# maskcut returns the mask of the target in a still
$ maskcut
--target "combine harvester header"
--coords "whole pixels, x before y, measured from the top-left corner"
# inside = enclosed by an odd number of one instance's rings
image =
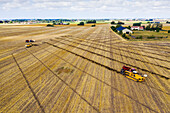
[[[126,77],[138,82],[146,81],[145,80],[145,78],[148,76],[146,74],[142,75],[142,74],[137,72],[136,69],[128,67],[129,66],[123,66],[121,70],[121,74],[125,75]]]

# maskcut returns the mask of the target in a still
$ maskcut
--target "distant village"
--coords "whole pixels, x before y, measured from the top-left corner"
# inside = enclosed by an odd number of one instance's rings
[[[141,21],[143,22],[134,21],[130,24],[126,23],[126,24],[122,21],[118,21],[117,23],[114,21],[111,22],[111,28],[112,30],[120,35],[126,39],[155,39],[159,39],[168,38],[170,35],[169,36],[170,30],[170,29],[163,29],[163,25],[170,26],[170,22],[169,21],[163,22],[158,21],[154,21],[150,19],[149,20],[145,20],[149,22]]]
[[[4,20],[0,20],[0,24],[30,24],[45,23],[56,23],[56,25],[57,25],[61,24],[59,25],[70,23],[78,22],[83,21],[94,20],[99,21],[105,23],[103,22],[108,22],[113,20],[116,21],[147,21],[151,23],[158,22],[158,23],[163,22],[165,22],[170,21],[170,19],[2,19]]]

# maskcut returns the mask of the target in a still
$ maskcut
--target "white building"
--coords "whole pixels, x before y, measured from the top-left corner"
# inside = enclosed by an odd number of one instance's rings
[[[127,29],[123,29],[122,31],[123,35],[124,33],[127,34],[132,34],[133,32],[131,30]]]
[[[132,25],[131,30],[144,30],[144,28],[140,26],[133,26]]]

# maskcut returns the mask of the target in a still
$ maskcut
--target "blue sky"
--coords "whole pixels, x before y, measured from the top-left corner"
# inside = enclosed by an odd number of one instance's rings
[[[15,19],[19,18],[24,19],[28,18],[32,19],[43,18],[65,18],[70,19],[72,18],[77,19],[81,18],[82,19],[92,18],[90,19],[111,18],[170,18],[170,0],[0,0],[0,19]]]

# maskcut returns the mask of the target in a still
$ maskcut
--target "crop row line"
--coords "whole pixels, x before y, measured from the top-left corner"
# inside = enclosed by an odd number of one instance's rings
[[[53,46],[53,47],[56,47],[60,49],[67,51],[66,51],[87,60],[91,62],[101,66],[109,70],[116,72],[116,73],[120,73],[120,71],[117,70],[110,67],[102,64],[90,59],[83,56],[55,45],[52,44],[49,44],[49,43],[45,42],[46,43]],[[148,85],[146,85],[157,90],[167,94],[170,95],[168,92],[165,92],[159,89],[157,89],[153,87]],[[51,54],[55,54],[50,52]],[[56,55],[57,57],[60,57]],[[47,51],[47,50],[46,50]],[[48,51],[49,52],[49,51]],[[61,58],[62,59],[62,58]],[[72,65],[72,64],[71,64]],[[81,69],[80,69],[81,70]]]
[[[23,76],[24,79],[27,84],[27,85],[31,91],[33,95],[33,96],[38,104],[42,112],[45,113],[44,109],[40,102],[35,93],[31,87],[25,75],[19,65],[16,59],[12,53],[12,56],[18,67],[20,71]]]
[[[158,66],[163,68],[170,69],[169,67],[167,67],[156,64],[146,61],[141,60],[136,58],[125,55],[121,55],[124,56],[128,58],[134,59],[138,61],[145,62],[143,63],[148,63],[152,65]],[[111,53],[113,53],[113,52],[114,51],[110,51],[99,48],[95,47],[89,45],[76,42],[64,39],[63,40],[75,43],[81,45],[86,46],[97,49],[103,51]],[[51,39],[51,41],[53,41],[60,42],[52,39]],[[114,53],[115,54],[119,55],[121,54],[119,54],[115,52]],[[59,43],[65,44],[67,43],[63,43],[61,42]]]
[[[92,75],[77,67],[64,59],[56,54],[53,53],[47,50],[45,51],[47,51],[52,54],[53,54],[57,57],[61,59],[67,63],[71,65],[77,69],[85,73],[99,81],[105,84],[115,90],[119,92],[129,98],[143,106],[151,110],[151,111],[158,112],[154,110],[148,106],[142,103],[137,100],[134,99],[130,96],[121,91],[114,87],[102,80],[101,80],[98,78]],[[118,73],[120,73],[120,72],[109,67],[97,62],[87,58],[83,56],[77,54],[68,50],[58,47],[57,48],[64,50],[77,56],[84,59],[96,64],[106,68],[112,71],[114,71]],[[162,91],[162,92],[164,91],[160,90],[158,91]],[[56,47],[55,44],[54,47]]]
[[[94,54],[95,54],[102,57],[110,59],[110,60],[118,62],[123,64],[128,65],[132,67],[134,67],[143,71],[150,72],[148,73],[154,74],[166,79],[168,79],[170,78],[163,75],[158,74],[154,72],[148,71],[150,70],[143,69],[137,66],[130,64],[125,63],[121,61],[114,59],[111,58],[97,53],[93,52],[90,51],[76,46],[70,45],[69,46],[77,48],[91,53]],[[47,42],[44,42],[55,47],[60,47]],[[68,44],[63,43],[63,44],[68,45]],[[61,41],[60,43],[62,43]],[[69,51],[69,50],[68,49],[68,51]],[[75,52],[75,54],[76,54],[76,53]],[[103,65],[103,64],[102,63],[102,65]],[[109,68],[110,68],[110,67],[109,66]],[[119,71],[118,70],[118,72],[119,72]]]
[[[86,102],[94,109],[98,112],[100,113],[100,111],[89,102],[83,97],[75,90],[67,83],[60,77],[56,74],[48,67],[38,58],[32,53],[27,49],[26,50],[33,56],[40,62],[41,62],[42,66],[43,65],[52,73],[65,84],[75,93]]]
[[[129,51],[122,49],[117,49],[116,47],[112,47],[100,44],[97,44],[93,42],[89,42],[89,41],[88,39],[88,43],[91,43],[92,44],[101,46],[114,49],[119,50],[120,50],[131,53],[144,56],[151,58],[152,58],[163,61],[170,62],[170,61],[163,59],[157,58],[152,56],[140,54],[141,53],[137,53],[130,51]],[[79,40],[80,42],[82,41],[78,38],[75,40]],[[74,40],[76,39],[72,38],[70,39],[74,39]],[[160,56],[162,55],[158,54],[156,55],[160,55]],[[62,39],[64,38],[59,38]],[[126,45],[126,47],[127,47],[127,46]],[[152,54],[153,54],[153,53],[152,52]],[[163,54],[163,56],[164,56],[164,55]]]
[[[156,54],[157,55],[168,57],[168,55],[163,55],[163,54],[155,53],[154,51],[156,51],[156,52],[159,51],[162,52],[162,50],[161,51],[159,50],[158,49],[161,49],[159,48],[156,50],[155,49],[149,49],[149,47],[146,48],[146,47],[145,48],[143,46],[142,47],[139,47],[139,46],[132,46],[132,45],[127,45],[126,47],[125,45],[116,45],[120,47],[124,47],[127,48],[127,47],[130,47],[133,48],[134,50],[139,50],[140,49],[140,51],[143,51],[147,53]],[[151,50],[151,51],[147,51],[147,50]],[[165,52],[170,53],[166,51]],[[153,51],[152,53],[151,51]],[[146,49],[146,50],[145,49]],[[163,50],[164,51],[164,50]]]
[[[167,46],[166,48],[164,44],[164,47],[161,47],[161,48],[156,45],[152,46],[149,46],[145,44],[143,47],[147,47],[157,49],[157,48],[162,49],[168,49],[169,47],[170,46],[166,45]],[[131,44],[131,45],[138,46],[140,45],[132,43]]]

